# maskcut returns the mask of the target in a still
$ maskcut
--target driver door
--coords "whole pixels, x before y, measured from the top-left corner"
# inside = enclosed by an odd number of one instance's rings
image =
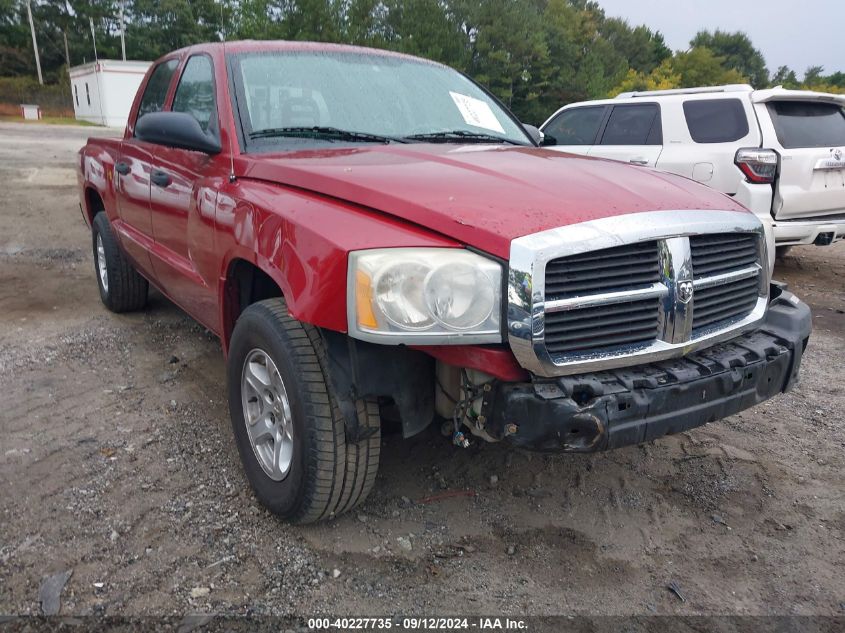
[[[218,332],[217,290],[218,262],[214,244],[214,221],[218,187],[228,178],[228,154],[210,155],[203,152],[158,145],[155,150],[151,174],[150,207],[152,225],[156,243],[153,262],[162,289],[189,314],[213,331]],[[220,137],[213,58],[202,52],[189,57],[182,68],[169,110],[188,113],[196,119],[203,130]]]

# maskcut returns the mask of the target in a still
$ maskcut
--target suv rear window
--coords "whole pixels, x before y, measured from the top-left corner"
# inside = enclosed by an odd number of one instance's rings
[[[683,103],[685,118],[693,141],[697,143],[720,143],[737,141],[749,134],[749,127],[746,113],[742,103],[739,99],[708,99],[706,100],[690,100]]]
[[[798,101],[775,101],[767,104],[779,142],[785,149],[837,146],[845,146],[845,110],[836,104]]]

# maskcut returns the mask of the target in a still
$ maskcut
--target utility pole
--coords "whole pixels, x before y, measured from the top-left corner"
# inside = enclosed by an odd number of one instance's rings
[[[67,35],[67,31],[66,27],[63,31],[64,46],[66,63],[68,70],[69,70],[71,65],[70,61]]]
[[[89,19],[89,24],[92,37],[93,47],[94,49],[95,61],[98,61],[96,46],[95,30],[93,20],[90,16]]]
[[[43,86],[43,78],[41,68],[40,59],[36,36],[32,14],[31,7],[31,0],[27,0],[27,7],[28,19],[30,27],[34,51],[39,83]]]
[[[121,41],[122,57],[123,61],[126,61],[125,33],[124,8],[124,0],[120,0],[120,35]]]

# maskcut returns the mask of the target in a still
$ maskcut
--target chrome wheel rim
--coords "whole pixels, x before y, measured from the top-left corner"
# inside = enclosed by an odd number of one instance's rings
[[[106,262],[106,257],[101,235],[98,233],[96,241],[97,268],[100,281],[104,292],[108,293],[108,276]]]
[[[245,425],[253,452],[264,473],[274,481],[282,481],[287,475],[291,466],[293,454],[293,424],[289,400],[284,383],[274,362],[267,353],[259,349],[254,349],[247,355],[242,369],[241,392]]]

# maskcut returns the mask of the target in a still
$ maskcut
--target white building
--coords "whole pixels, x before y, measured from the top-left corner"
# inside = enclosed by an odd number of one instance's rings
[[[76,119],[87,121],[111,127],[125,127],[134,97],[151,62],[139,61],[101,60],[71,68],[69,72]]]

